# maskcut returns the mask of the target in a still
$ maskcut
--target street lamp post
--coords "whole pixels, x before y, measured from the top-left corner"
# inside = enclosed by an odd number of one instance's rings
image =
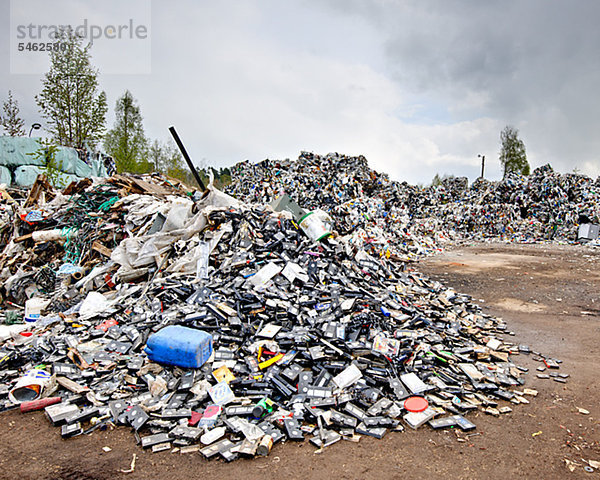
[[[30,130],[29,135],[30,138],[31,136],[31,134],[33,130],[37,130],[41,128],[41,124],[39,123],[33,123]]]
[[[484,176],[485,157],[485,155],[478,154],[478,158],[480,158],[482,159],[481,172],[481,178],[485,177]]]

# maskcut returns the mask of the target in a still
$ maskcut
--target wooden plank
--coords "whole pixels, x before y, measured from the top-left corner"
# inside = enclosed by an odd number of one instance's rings
[[[111,254],[112,254],[112,250],[111,250],[102,244],[98,241],[94,241],[92,244],[91,248],[95,251],[109,258],[110,258]]]
[[[15,243],[19,243],[30,239],[32,238],[32,233],[28,233],[30,234],[23,235],[16,238],[14,240]]]
[[[146,193],[153,195],[168,195],[172,192],[161,186],[150,183],[143,180],[139,179],[132,178],[131,180],[135,185]]]
[[[57,383],[64,388],[74,393],[79,394],[89,391],[89,387],[79,384],[65,377],[60,377],[56,377]]]
[[[93,183],[91,179],[85,178],[79,181],[75,181],[71,182],[63,192],[64,195],[72,195],[78,193],[82,191],[88,187]]]
[[[42,174],[39,174],[30,191],[27,199],[24,205],[25,209],[26,208],[35,204],[38,200],[41,193],[43,189],[44,183],[46,183],[46,176]]]

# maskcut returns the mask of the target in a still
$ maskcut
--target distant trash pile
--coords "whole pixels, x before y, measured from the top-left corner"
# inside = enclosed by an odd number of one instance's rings
[[[540,363],[536,376],[566,383],[568,374],[560,373],[560,361],[514,342],[505,323],[486,314],[469,297],[407,269],[407,261],[437,244],[433,236],[426,240],[421,232],[441,219],[415,216],[431,207],[427,202],[443,191],[416,189],[369,170],[365,158],[302,155],[300,162],[240,164],[234,168],[235,182],[226,194],[209,185],[205,192],[189,192],[184,186],[159,175],[121,176],[75,182],[59,192],[40,175],[30,190],[9,188],[0,191],[0,271],[3,306],[0,329],[0,408],[25,411],[42,410],[65,439],[122,424],[131,428],[141,448],[187,453],[199,452],[206,458],[233,459],[267,455],[278,442],[308,440],[319,450],[343,439],[355,442],[365,435],[380,438],[408,427],[476,429],[468,414],[478,410],[494,416],[506,415],[538,393],[524,386],[529,370],[514,363],[515,355],[531,355]],[[468,192],[491,194],[482,186]],[[443,195],[465,197],[452,189]]]
[[[549,240],[576,241],[580,224],[600,224],[600,178],[595,181],[585,175],[555,173],[549,165],[535,169],[530,176],[511,174],[501,181],[495,182],[479,179],[469,186],[466,178],[447,178],[439,186],[419,187],[391,180],[388,176],[371,170],[364,157],[351,157],[335,153],[324,156],[303,152],[296,161],[265,160],[256,164],[242,162],[231,168],[233,183],[225,191],[249,203],[268,203],[284,193],[303,206],[323,209],[334,218],[337,230],[342,234],[359,228],[376,229],[374,238],[383,231],[387,235],[414,245],[414,251],[426,250],[446,241],[464,239],[483,240],[494,238],[507,241],[530,242]]]

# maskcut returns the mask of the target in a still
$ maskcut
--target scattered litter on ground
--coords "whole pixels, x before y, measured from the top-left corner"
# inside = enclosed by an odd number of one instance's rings
[[[464,219],[444,217],[441,209],[465,201],[465,195],[494,198],[509,198],[515,185],[537,198],[530,185],[511,177],[499,187],[483,182],[469,188],[462,179],[446,183],[445,190],[425,190],[392,181],[368,169],[364,157],[322,156],[303,153],[298,162],[240,164],[233,169],[234,182],[225,194],[210,185],[202,195],[159,175],[112,177],[74,182],[62,191],[54,190],[41,175],[30,190],[6,189],[11,198],[2,202],[0,273],[4,306],[0,331],[0,406],[6,410],[26,405],[25,412],[42,408],[65,439],[118,425],[129,425],[140,448],[234,459],[268,455],[278,442],[309,440],[318,452],[343,439],[356,443],[361,436],[380,438],[408,427],[473,431],[477,426],[466,417],[479,410],[498,417],[538,394],[524,386],[528,371],[512,359],[527,354],[550,372],[536,376],[566,383],[569,374],[558,373],[561,361],[514,342],[505,322],[484,313],[471,298],[406,268],[409,262],[452,238]],[[499,235],[496,222],[479,220],[487,201],[461,203],[477,221],[464,231]],[[557,184],[543,181],[556,175],[546,169],[532,176],[553,192]],[[537,234],[546,221],[518,230],[520,236]],[[564,231],[571,236],[572,217],[565,217]],[[540,216],[546,207],[527,205]],[[484,213],[494,219],[499,206]],[[583,187],[574,177],[566,185]],[[135,471],[135,454],[130,467],[124,474]]]

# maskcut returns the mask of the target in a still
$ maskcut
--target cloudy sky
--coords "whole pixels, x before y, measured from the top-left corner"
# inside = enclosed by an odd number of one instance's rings
[[[108,93],[111,126],[115,100],[128,88],[139,101],[148,138],[168,139],[168,127],[175,124],[194,161],[224,167],[245,159],[296,158],[300,150],[365,154],[373,168],[388,172],[394,179],[428,183],[436,172],[477,177],[481,168],[478,154],[486,155],[486,178],[499,178],[499,133],[507,123],[518,128],[533,167],[548,163],[563,173],[577,169],[594,177],[600,174],[600,31],[597,27],[600,3],[594,0],[439,0],[300,0],[284,2],[275,0],[237,1],[90,1],[58,0],[23,9],[45,19],[82,17],[106,24],[133,19],[148,26],[149,36],[132,50],[100,40],[91,60],[101,69],[100,86]],[[16,47],[10,0],[0,0],[0,100],[12,89],[28,125],[41,120],[33,97],[40,91],[42,74],[17,74],[11,61]],[[20,0],[12,5],[26,5],[30,0]]]

